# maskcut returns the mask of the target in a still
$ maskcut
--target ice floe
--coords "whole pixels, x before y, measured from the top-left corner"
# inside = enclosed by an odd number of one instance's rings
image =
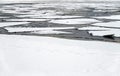
[[[101,36],[114,34],[114,36],[120,37],[120,29],[109,28],[99,27],[94,27],[88,26],[90,27],[86,27],[78,28],[78,30],[86,30],[94,36]]]
[[[103,31],[89,31],[90,34],[91,32],[94,36],[98,36],[111,35],[112,34],[117,37],[120,37],[120,29],[113,29],[115,30]]]
[[[8,32],[18,32],[31,31],[37,31],[50,30],[57,30],[70,29],[75,29],[75,27],[52,27],[40,28],[36,27],[38,28],[29,27],[25,28],[26,27],[6,27],[4,28],[8,30]]]
[[[19,15],[16,17],[31,17],[44,16],[52,16],[56,15],[57,12],[54,10],[43,10],[39,11],[35,10],[31,10],[30,12],[22,13],[26,15]],[[21,13],[21,12],[20,11],[20,13]]]
[[[93,19],[63,19],[59,20],[54,20],[48,21],[51,23],[64,24],[87,24],[91,23],[100,22],[100,21]]]
[[[24,17],[37,18],[48,18],[52,19],[57,18],[75,18],[84,17],[82,16],[64,16],[56,15],[52,14],[54,15],[50,14],[38,14],[40,15],[34,14],[36,15],[32,14],[27,14],[29,15],[16,15],[16,17],[24,18]]]
[[[80,30],[103,30],[101,31],[107,30],[111,30],[111,28],[98,27],[96,27],[92,26],[94,27],[90,26],[88,27],[82,27],[77,29]]]
[[[38,31],[31,32],[29,33],[36,34],[72,34],[69,32],[58,31],[52,30],[42,30]]]
[[[31,23],[29,22],[0,22],[0,27],[9,26],[17,25],[26,24]]]
[[[32,18],[45,18],[52,19],[59,18],[61,19],[64,18],[62,19],[67,18],[75,18],[84,17],[82,16],[64,16],[55,15],[51,16],[47,16],[35,17]]]
[[[9,18],[9,17],[4,16],[0,16],[0,19]]]
[[[29,21],[27,22],[32,21],[47,21],[49,19],[29,19],[31,18],[27,19],[25,18],[23,19],[8,19],[5,21]]]
[[[97,26],[110,27],[120,28],[120,21],[111,21],[113,22],[108,22],[98,23],[92,24],[96,26]]]
[[[94,18],[103,19],[115,19],[120,20],[120,15],[110,15],[112,16],[108,16],[96,17]]]

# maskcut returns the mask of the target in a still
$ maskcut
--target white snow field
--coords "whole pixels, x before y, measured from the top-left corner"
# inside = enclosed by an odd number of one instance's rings
[[[29,22],[0,22],[0,27],[9,26],[17,25],[16,26],[18,25],[25,24],[31,23]]]
[[[84,18],[86,19],[64,19],[58,20],[54,20],[48,21],[51,23],[64,24],[86,24],[90,23],[101,22],[99,21],[94,19],[90,19]]]
[[[0,76],[120,76],[120,44],[116,43],[103,42],[95,41],[89,41],[73,40],[63,39],[48,37],[39,37],[27,36],[23,36],[17,35],[19,36],[13,35],[0,35]]]
[[[110,27],[114,27],[119,28],[120,26],[120,21],[113,21],[111,22],[107,22],[97,23],[93,24],[93,25],[97,26]]]

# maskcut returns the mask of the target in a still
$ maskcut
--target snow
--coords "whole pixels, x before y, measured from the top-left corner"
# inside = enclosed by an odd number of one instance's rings
[[[0,35],[0,76],[120,76],[120,44],[118,43],[101,42],[97,41],[90,41],[72,40],[63,39],[48,37],[37,37],[33,36],[7,35]]]
[[[59,20],[54,20],[48,21],[51,23],[64,24],[85,24],[97,22],[101,22],[100,21],[93,19],[63,19]]]
[[[110,15],[112,16],[108,16],[96,17],[94,18],[103,19],[115,19],[120,20],[120,15]]]
[[[8,19],[5,21],[47,21],[47,19]]]
[[[30,22],[0,22],[0,27],[9,26],[15,25],[28,24]]]
[[[91,26],[87,27],[77,28],[80,30],[111,30],[111,28],[98,27],[93,27],[95,26],[92,27]]]
[[[103,31],[89,31],[89,33],[91,33],[95,36],[101,36],[113,34],[117,37],[120,37],[120,29],[113,29],[115,30]]]
[[[117,27],[115,28],[119,27],[118,28],[120,27],[120,21],[111,21],[113,22],[109,22],[97,23],[93,24],[93,25],[97,26],[110,27]]]
[[[41,28],[43,27],[40,28],[36,27],[38,28],[32,27],[26,27],[28,28],[24,27],[7,27],[4,29],[6,29],[10,32],[16,32],[29,31],[42,31],[47,30],[45,31],[50,30],[54,30],[67,29],[75,29],[75,27],[49,27]]]

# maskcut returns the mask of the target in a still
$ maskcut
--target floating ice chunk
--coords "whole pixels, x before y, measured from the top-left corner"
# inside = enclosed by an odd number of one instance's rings
[[[21,27],[23,28],[17,27],[8,27],[4,28],[7,29],[9,33],[10,32],[18,32],[31,31],[36,31],[40,30],[38,31],[49,30],[54,30],[67,29],[74,29],[74,27],[51,27],[41,28],[37,28],[29,27],[25,28]]]
[[[92,25],[98,26],[109,27],[116,27],[117,28],[118,27],[119,29],[120,25],[120,21],[112,21],[114,22],[110,22],[104,23],[106,22],[102,23],[96,23]]]
[[[47,21],[47,19],[8,19],[5,21]]]
[[[52,19],[57,18],[75,18],[84,17],[82,16],[61,16],[53,14],[29,14],[27,15],[19,15],[15,17],[18,17],[23,18],[24,17],[37,18],[49,18],[51,19],[54,18]]]
[[[89,33],[91,33],[95,36],[101,36],[113,34],[115,35],[113,36],[120,37],[120,29],[113,29],[115,30],[103,31],[89,31]]]
[[[26,14],[24,15],[16,15],[16,17],[21,17],[19,18],[28,17],[35,17],[40,15],[30,14]]]
[[[20,13],[14,10],[2,10],[3,13],[13,13],[15,14]]]
[[[62,19],[67,18],[78,18],[83,16],[60,16],[54,15],[52,16],[47,16],[35,17],[32,18],[50,18],[50,19],[54,18],[52,19],[57,18],[62,18],[60,19],[64,18]]]
[[[9,17],[0,16],[0,19],[9,18]]]
[[[108,16],[96,17],[94,18],[103,19],[116,19],[120,20],[120,15],[110,15],[112,16]]]
[[[98,27],[94,27],[88,26],[90,27],[86,27],[78,28],[78,30],[110,30],[110,28]]]
[[[63,19],[59,20],[54,20],[48,21],[51,23],[64,24],[86,24],[91,23],[100,22],[100,21],[93,19]]]
[[[42,31],[38,31],[30,32],[33,34],[70,34],[70,32],[57,31],[51,30],[40,30]]]
[[[16,25],[27,24],[31,22],[29,22],[0,22],[0,27],[9,26]]]
[[[56,11],[54,10],[43,10],[39,11],[33,10],[29,12],[28,12],[24,15],[19,15],[16,17],[41,17],[48,16],[52,16],[56,15]]]
[[[34,8],[56,8],[56,5],[58,5],[57,3],[49,3],[49,4],[35,4],[33,5]],[[59,5],[60,5],[60,4]]]

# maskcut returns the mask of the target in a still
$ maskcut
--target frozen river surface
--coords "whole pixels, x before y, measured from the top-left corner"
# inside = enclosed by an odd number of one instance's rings
[[[120,20],[120,3],[116,2],[107,2],[105,3],[22,3],[4,4],[0,4],[0,76],[120,76]]]
[[[93,40],[106,41],[119,42],[120,40],[120,17],[119,19],[120,13],[120,7],[119,3],[115,2],[113,3],[107,2],[105,3],[73,3],[75,4],[69,3],[45,3],[23,3],[5,4],[0,4],[0,33],[3,34],[12,34],[19,35],[17,34],[23,35],[48,36],[64,38],[70,39],[85,40]],[[43,31],[45,31],[45,33],[42,31],[38,29],[33,29],[35,28],[47,28]],[[73,29],[69,28],[67,27],[74,27]],[[60,30],[62,29],[60,28],[66,28],[64,29]],[[89,28],[88,30],[84,28]],[[48,31],[51,29],[53,31]],[[91,28],[95,28],[94,29],[89,29]],[[49,30],[46,29],[48,28]],[[99,28],[101,29],[96,29]],[[65,33],[60,33],[63,32]]]

